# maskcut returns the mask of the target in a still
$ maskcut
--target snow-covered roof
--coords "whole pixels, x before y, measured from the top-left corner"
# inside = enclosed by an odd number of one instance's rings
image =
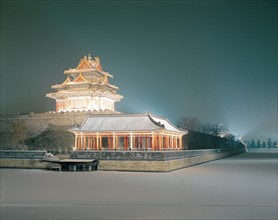
[[[181,130],[174,126],[171,122],[164,118],[160,118],[159,116],[153,116],[152,114],[151,118],[152,116],[152,119],[158,123],[159,123],[163,124],[166,130],[168,130],[180,132]]]
[[[88,117],[85,121],[80,127],[71,129],[72,132],[90,132],[88,131],[95,132],[102,132],[106,131],[110,132],[133,131],[148,131],[163,130],[167,130],[173,132],[182,133],[184,134],[185,132],[178,129],[170,122],[167,119],[154,116],[148,113],[144,114],[128,114],[106,115],[102,115],[92,116]]]

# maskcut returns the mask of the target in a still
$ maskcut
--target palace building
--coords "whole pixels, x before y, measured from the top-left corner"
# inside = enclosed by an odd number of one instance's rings
[[[125,114],[117,112],[114,107],[115,102],[119,102],[123,97],[117,93],[118,87],[110,84],[108,79],[113,77],[108,73],[103,71],[98,57],[92,59],[90,54],[80,60],[79,65],[74,69],[70,69],[63,72],[68,76],[62,84],[53,85],[52,88],[57,92],[46,94],[47,97],[55,99],[56,103],[56,112],[87,111],[91,113],[81,126],[69,130],[75,134],[75,141],[74,150],[81,151],[85,150],[96,151],[119,151],[142,150],[156,151],[173,150],[182,150],[182,136],[187,132],[179,130],[171,122],[164,118],[147,113],[143,114]]]
[[[81,111],[102,111],[115,112],[115,102],[119,102],[123,97],[117,93],[118,87],[113,85],[109,83],[109,78],[113,78],[113,76],[107,72],[103,71],[100,63],[100,59],[96,56],[93,60],[89,53],[88,57],[84,56],[80,61],[77,67],[73,69],[69,69],[64,71],[67,77],[63,83],[54,85],[51,88],[57,91],[56,92],[48,94],[45,96],[56,100],[56,112]]]
[[[150,113],[134,114],[126,114],[115,111],[115,102],[119,102],[123,97],[117,93],[118,87],[109,83],[109,79],[111,79],[113,75],[103,71],[98,57],[93,58],[89,55],[83,57],[76,68],[64,71],[67,77],[63,83],[51,86],[56,91],[45,96],[56,100],[56,111],[59,118],[60,112],[69,117],[77,117],[80,113],[86,117],[82,123],[78,122],[79,126],[72,127],[69,131],[73,133],[75,137],[74,141],[71,146],[73,150],[70,153],[70,159],[58,161],[66,169],[75,171],[78,170],[91,170],[94,162],[96,167],[101,170],[138,171],[166,172],[225,157],[244,152],[244,147],[236,147],[230,144],[228,149],[225,141],[217,140],[217,149],[187,150],[188,146],[188,140],[191,136],[186,137],[186,143],[183,143],[183,136],[189,133],[187,130],[181,130],[174,125],[167,119]],[[221,148],[219,148],[219,143],[223,143]],[[199,139],[197,145],[201,145]],[[209,140],[215,140],[215,137]],[[207,139],[207,137],[201,137]]]
[[[89,117],[79,128],[70,129],[75,135],[75,149],[78,150],[160,150],[182,150],[182,137],[186,132],[182,131],[177,128],[166,119],[146,113],[147,114],[129,114],[107,115],[101,115]]]

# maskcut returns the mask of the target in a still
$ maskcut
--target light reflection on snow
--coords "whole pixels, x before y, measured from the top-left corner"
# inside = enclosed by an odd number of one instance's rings
[[[1,194],[2,218],[18,218],[24,216],[28,219],[35,219],[43,217],[47,219],[60,218],[68,218],[72,219],[85,218],[129,219],[136,218],[147,219],[151,218],[166,219],[176,218],[185,219],[273,219],[277,218],[277,154],[256,154],[248,153],[206,163],[188,168],[166,173],[118,172],[107,171],[85,172],[62,172],[38,170],[1,169]]]

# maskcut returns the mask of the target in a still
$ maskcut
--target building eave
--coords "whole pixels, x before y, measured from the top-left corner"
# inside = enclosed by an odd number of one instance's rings
[[[107,72],[100,70],[96,68],[90,68],[88,69],[69,69],[64,71],[64,74],[73,74],[86,73],[97,72],[103,75],[103,76],[107,76],[111,78],[113,78],[113,75],[112,75]]]
[[[80,127],[71,129],[72,132],[80,132],[93,133],[100,132],[98,133],[114,132],[118,133],[125,132],[160,132],[171,133],[177,135],[182,135],[187,133],[178,129],[174,129],[168,125],[165,126],[164,124],[155,120],[148,112],[144,114],[136,114],[106,115],[98,116],[96,115],[86,118]]]

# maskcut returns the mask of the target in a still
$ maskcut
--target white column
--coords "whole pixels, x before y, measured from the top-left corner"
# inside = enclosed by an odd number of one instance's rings
[[[173,150],[174,147],[174,139],[173,134],[171,138],[171,144]]]
[[[133,147],[133,135],[131,131],[130,133],[130,147],[131,151]]]

